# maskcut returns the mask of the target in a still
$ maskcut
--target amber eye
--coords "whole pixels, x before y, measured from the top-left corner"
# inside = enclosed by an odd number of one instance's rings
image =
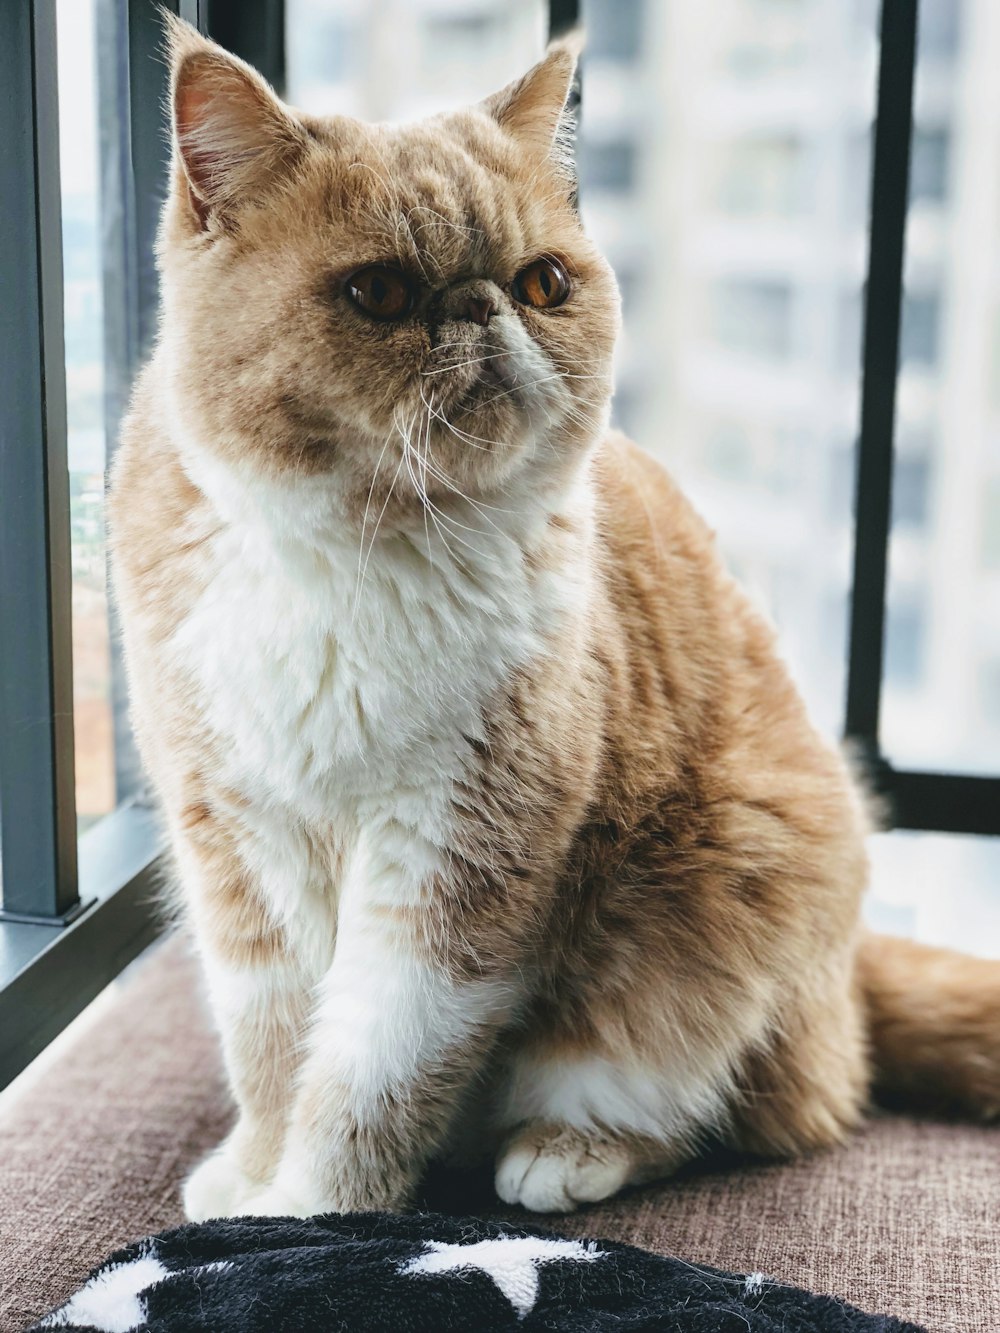
[[[398,320],[410,313],[415,303],[415,293],[413,284],[402,272],[385,265],[373,265],[357,271],[347,280],[346,289],[351,300],[366,314],[375,320],[384,321]]]
[[[521,304],[539,308],[553,308],[562,304],[569,296],[571,288],[569,278],[561,264],[551,257],[544,257],[535,261],[520,272],[512,283],[511,292],[515,300]]]

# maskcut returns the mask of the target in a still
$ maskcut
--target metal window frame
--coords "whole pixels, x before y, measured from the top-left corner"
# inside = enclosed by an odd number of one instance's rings
[[[4,131],[0,138],[0,168],[8,230],[0,273],[0,578],[0,815],[5,914],[9,917],[67,920],[79,911],[72,704],[71,582],[65,388],[55,0],[38,0],[30,6],[10,6],[0,50],[0,95],[5,101]]]
[[[0,97],[7,131],[0,138],[0,176],[8,206],[9,237],[0,259],[0,837],[5,894],[0,920],[0,1088],[15,1076],[161,929],[154,893],[165,866],[164,845],[153,814],[139,798],[122,805],[77,842],[72,717],[71,593],[56,71],[55,0],[10,6],[0,56]],[[1000,778],[896,770],[879,750],[879,729],[896,390],[917,20],[917,0],[883,0],[856,493],[856,533],[845,730],[868,757],[875,784],[891,800],[898,827],[981,833],[1000,833]],[[107,256],[105,277],[108,434],[113,439],[131,381],[153,334],[157,299],[153,244],[167,161],[160,5],[153,0],[101,0],[104,97],[112,97],[118,112],[102,156]],[[284,84],[284,4],[282,0],[168,0],[167,6],[259,66],[279,89]],[[555,37],[580,21],[580,0],[549,0],[549,32]],[[115,685],[120,769],[130,762],[118,674]]]

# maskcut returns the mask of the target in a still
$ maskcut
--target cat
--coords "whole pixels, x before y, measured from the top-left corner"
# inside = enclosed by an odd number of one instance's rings
[[[840,753],[813,730],[765,622],[724,569],[711,534],[657,462],[608,426],[619,303],[615,281],[576,214],[566,111],[577,55],[575,38],[556,43],[529,73],[475,107],[401,127],[303,115],[284,104],[254,70],[177,20],[169,26],[174,162],[158,240],[163,312],[155,351],[139,378],[114,466],[110,505],[113,558],[136,736],[161,804],[239,1112],[234,1129],[183,1186],[188,1217],[405,1208],[429,1161],[470,1143],[495,1156],[499,1198],[538,1211],[563,1211],[672,1172],[711,1139],[754,1154],[801,1154],[840,1142],[860,1120],[875,1084],[988,1117],[1000,1108],[1000,966],[866,933],[858,915],[866,879],[867,806]]]

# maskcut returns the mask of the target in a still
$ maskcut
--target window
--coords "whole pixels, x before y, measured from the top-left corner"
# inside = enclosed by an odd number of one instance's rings
[[[940,312],[941,301],[937,293],[906,294],[903,303],[901,356],[904,363],[916,364],[921,367],[933,368],[938,360],[939,350]]]
[[[1000,383],[997,236],[1000,232],[1000,123],[996,114],[994,28],[983,21],[991,0],[921,0],[918,62],[912,0],[883,0],[877,51],[874,0],[710,0],[697,6],[586,0],[590,39],[580,160],[583,217],[621,276],[627,304],[614,415],[666,462],[721,536],[726,557],[766,604],[812,713],[830,734],[847,725],[902,828],[995,834],[1000,820],[1000,643],[996,615],[1000,561]],[[157,932],[151,897],[162,846],[135,767],[105,586],[102,485],[128,386],[156,323],[153,241],[165,162],[160,17],[144,0],[42,0],[8,8],[0,65],[9,116],[0,147],[5,202],[0,270],[0,1085],[16,1072]],[[212,30],[309,110],[382,118],[414,116],[484,95],[521,72],[549,26],[572,24],[581,6],[564,0],[168,0],[167,7]],[[968,863],[996,878],[997,842],[981,840]],[[910,179],[900,144],[913,143]],[[935,860],[939,878],[959,862]]]
[[[921,0],[920,11],[920,55],[929,62],[952,60],[959,53],[965,5],[965,0]]]
[[[919,602],[904,603],[900,601],[891,606],[887,623],[884,672],[887,682],[898,686],[915,687],[920,683],[923,667],[925,628],[925,615]]]
[[[912,148],[910,196],[912,203],[922,200],[937,203],[943,203],[947,195],[950,145],[950,136],[947,128],[916,128]]]
[[[774,280],[751,278],[728,278],[718,281],[712,293],[711,334],[720,344],[728,349],[756,356],[783,358],[789,355],[792,345],[792,291],[789,284]]]
[[[981,507],[981,557],[984,569],[990,571],[1000,571],[1000,478],[991,478],[987,484]]]
[[[979,688],[980,706],[982,713],[994,727],[1000,727],[1000,656],[981,663],[979,671]]]
[[[896,461],[893,480],[892,517],[893,524],[918,529],[927,525],[931,474],[930,460],[925,454],[911,455],[901,454]]]
[[[797,0],[746,0],[733,8],[727,14],[731,32],[720,54],[730,70],[741,79],[760,79],[782,75],[801,69],[809,60],[809,44],[807,35],[808,7]]]
[[[584,0],[583,15],[589,45],[605,60],[632,62],[638,60],[642,53],[645,8],[656,0],[619,0],[613,5],[603,0]]]
[[[720,211],[735,217],[789,217],[801,211],[805,205],[804,192],[803,151],[801,141],[793,133],[764,138],[746,139],[727,146],[720,155],[715,193]]]
[[[592,139],[582,144],[579,156],[579,168],[581,176],[587,181],[588,190],[625,194],[630,194],[635,190],[638,152],[638,144],[632,140],[625,139],[598,141]]]

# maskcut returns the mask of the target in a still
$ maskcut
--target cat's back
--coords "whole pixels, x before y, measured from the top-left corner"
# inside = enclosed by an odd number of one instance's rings
[[[777,651],[774,629],[725,567],[714,534],[667,470],[649,453],[616,430],[609,433],[595,457],[594,473],[603,580],[627,641],[634,646],[643,643],[642,654],[656,661],[664,689],[675,705],[711,701],[717,705],[720,690],[767,674],[773,685],[788,677]]]
[[[711,530],[666,470],[649,454],[618,432],[611,432],[594,459],[605,601],[604,624],[598,631],[601,652],[615,683],[609,695],[616,701],[613,727],[623,755],[649,751],[651,737],[659,738],[650,764],[655,772],[684,770],[704,777],[706,788],[717,789],[730,773],[741,788],[805,781],[836,793],[836,804],[849,784],[839,755],[815,730],[779,651],[774,627],[727,570]]]

